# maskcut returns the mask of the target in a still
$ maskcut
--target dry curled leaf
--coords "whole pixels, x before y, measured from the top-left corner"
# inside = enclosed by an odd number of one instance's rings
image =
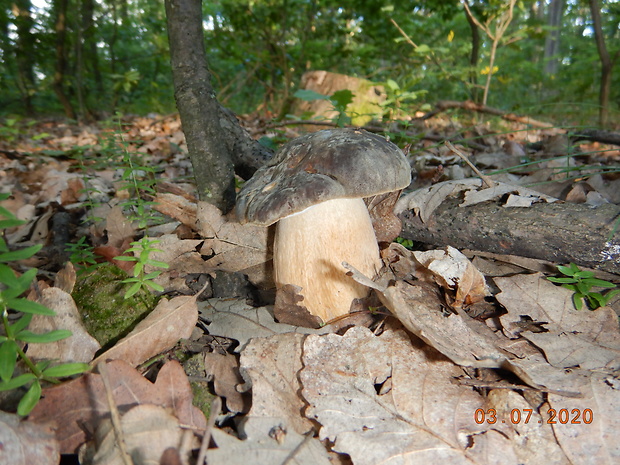
[[[102,419],[109,417],[109,409],[103,382],[100,375],[96,373],[89,373],[69,382],[43,390],[43,398],[30,414],[29,419],[38,422],[55,421],[57,425],[56,436],[61,446],[61,454],[74,454],[80,445],[84,443],[88,432],[93,432]],[[175,361],[167,362],[161,369],[156,380],[153,384],[125,362],[117,360],[107,363],[110,384],[118,410],[122,413],[139,404],[153,404],[172,409],[180,422],[198,429],[204,429],[206,425],[205,417],[200,410],[192,406],[192,391],[188,380],[180,364]]]
[[[0,463],[9,465],[55,465],[59,463],[60,457],[59,445],[54,434],[53,424],[41,424],[31,421],[27,421],[14,414],[10,414],[0,411]]]
[[[375,465],[379,463],[439,463],[462,464],[488,463],[517,464],[516,454],[509,440],[510,426],[501,423],[496,425],[479,424],[475,421],[474,411],[485,406],[483,397],[470,388],[450,383],[449,379],[462,374],[462,370],[433,350],[420,344],[414,347],[405,332],[387,332],[378,338],[365,328],[356,327],[349,330],[345,335],[307,336],[303,350],[304,367],[300,374],[303,397],[309,404],[305,414],[322,425],[318,437],[331,441],[336,451],[349,454],[356,465]]]
[[[165,450],[170,448],[183,449],[179,455],[183,465],[189,465],[190,445],[196,446],[192,431],[183,430],[178,420],[166,409],[156,405],[146,404],[133,407],[121,417],[121,426],[125,448],[132,459],[133,465],[147,465],[158,463]],[[107,418],[98,425],[93,443],[88,443],[88,449],[81,452],[92,457],[92,465],[125,465],[118,444],[118,437],[112,426],[112,422]]]
[[[99,356],[93,361],[93,366],[101,360],[120,359],[132,365],[136,366],[154,356],[174,346],[179,340],[190,336],[198,318],[198,312],[196,302],[198,294],[194,296],[180,296],[169,300],[162,298],[156,308],[126,336],[120,340],[111,348]]]

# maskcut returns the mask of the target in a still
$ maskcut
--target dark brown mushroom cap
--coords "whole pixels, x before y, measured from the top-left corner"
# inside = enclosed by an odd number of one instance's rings
[[[300,137],[287,144],[264,166],[260,168],[237,195],[236,216],[241,223],[249,222],[265,225],[270,225],[285,217],[324,201],[342,198],[362,198],[406,188],[411,180],[411,168],[403,152],[394,144],[382,137],[362,130],[350,129],[328,129]]]

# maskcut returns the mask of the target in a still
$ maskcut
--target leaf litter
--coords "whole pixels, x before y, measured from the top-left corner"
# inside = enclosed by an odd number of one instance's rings
[[[141,362],[171,350],[180,336],[195,340],[194,322],[202,324],[206,373],[216,393],[225,398],[227,407],[212,435],[215,446],[207,450],[208,463],[339,463],[370,464],[383,463],[612,464],[620,461],[620,448],[616,440],[620,407],[619,338],[617,314],[609,306],[590,312],[573,309],[570,291],[550,284],[541,273],[524,274],[523,267],[549,272],[548,264],[505,257],[469,251],[465,255],[454,249],[412,253],[394,244],[384,251],[385,273],[375,281],[343,268],[353,278],[372,288],[385,306],[376,313],[391,313],[372,328],[328,326],[316,330],[275,322],[272,307],[248,304],[245,299],[217,298],[198,303],[198,295],[162,300],[157,309],[116,345],[96,358],[92,364],[106,363],[112,402],[100,374],[93,372],[44,391],[44,398],[27,420],[5,415],[0,419],[0,437],[8,444],[28,444],[36,458],[24,458],[11,448],[0,450],[14,463],[56,463],[57,454],[82,451],[84,463],[118,463],[117,434],[138,454],[153,452],[148,460],[158,461],[165,448],[173,449],[185,464],[206,426],[204,415],[191,404],[193,394],[182,366],[172,360],[162,364],[155,383],[146,379]],[[158,209],[169,218],[157,237],[166,245],[157,259],[173,265],[159,277],[167,290],[188,293],[188,274],[243,273],[262,286],[270,281],[268,230],[242,227],[207,204],[196,202],[192,191],[171,185],[157,195]],[[50,199],[71,210],[84,202],[82,178],[69,173],[73,161],[48,159],[40,168],[5,177],[8,182],[32,186],[44,179],[41,191],[17,189],[9,207],[29,223],[8,233],[10,241],[24,246],[46,241],[52,233],[48,224],[57,212]],[[399,208],[415,208],[424,219],[450,194],[459,191],[468,205],[501,196],[507,206],[556,201],[560,191],[549,189],[543,194],[499,182],[495,190],[481,189],[478,180],[439,184],[400,200]],[[114,196],[112,171],[89,178],[104,206],[98,209],[107,220],[107,231],[97,227],[81,233],[92,235],[108,261],[123,253],[137,232],[125,218]],[[145,140],[139,150],[165,166],[169,175],[187,175],[188,163],[181,162],[185,148],[178,121],[136,119],[134,131]],[[75,314],[69,291],[63,286],[41,289],[46,305]],[[82,131],[46,142],[66,149],[74,145],[96,147],[97,135]],[[68,361],[79,351],[86,362],[95,359],[96,346],[81,342],[47,354]],[[612,182],[591,178],[603,196],[613,195]],[[496,271],[492,280],[478,271],[487,265]],[[116,408],[120,417],[117,425],[108,422]],[[80,339],[79,318],[75,326],[69,326]],[[47,457],[37,457],[37,450],[51,451]],[[238,426],[229,428],[229,419],[237,420]],[[223,352],[222,341],[233,341]]]

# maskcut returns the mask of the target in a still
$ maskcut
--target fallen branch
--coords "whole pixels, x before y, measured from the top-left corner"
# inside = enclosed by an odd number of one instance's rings
[[[549,123],[542,122],[526,116],[519,116],[512,113],[505,112],[502,110],[475,103],[472,101],[438,101],[433,110],[416,119],[421,120],[426,120],[431,118],[442,112],[451,109],[460,109],[479,112],[501,117],[503,119],[509,121],[516,122],[540,128],[552,128],[555,126]]]
[[[459,208],[462,199],[452,198],[444,201],[424,223],[413,210],[406,210],[399,214],[403,227],[401,234],[403,238],[440,247],[448,246],[541,259],[560,264],[573,262],[579,265],[620,274],[620,238],[617,233],[611,240],[607,240],[620,213],[620,207],[612,204],[605,204],[596,208],[583,204],[557,203],[538,203],[528,207],[505,207],[494,201]]]

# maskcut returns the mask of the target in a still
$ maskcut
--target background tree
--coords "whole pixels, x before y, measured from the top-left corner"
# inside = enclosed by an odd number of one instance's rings
[[[590,0],[589,3],[593,22],[594,36],[601,65],[601,72],[599,100],[600,107],[599,114],[599,124],[604,127],[608,125],[609,102],[611,90],[613,66],[620,53],[620,48],[611,56],[607,48],[605,37],[603,30],[603,23],[601,15],[601,7],[598,0]],[[618,21],[617,19],[611,23],[615,23],[615,31],[612,30],[613,35],[617,35]]]
[[[458,0],[404,0],[392,3],[380,0],[220,0],[203,4],[203,29],[213,86],[220,100],[237,113],[258,112],[269,117],[283,118],[289,113],[291,100],[304,71],[321,69],[370,79],[378,83],[397,82],[394,98],[409,97],[399,108],[409,115],[441,100],[482,99],[483,79],[493,86],[487,93],[487,105],[535,116],[544,115],[560,123],[579,124],[596,122],[602,75],[585,71],[599,66],[594,24],[589,2],[565,2],[556,28],[548,25],[562,0],[525,0],[515,5],[512,22],[495,50],[493,67],[487,68],[494,44],[470,19],[475,18],[482,24],[510,0],[466,0],[473,15],[469,18]],[[27,5],[29,0],[0,0],[0,115],[23,114],[30,110],[50,114],[63,113],[74,118],[106,118],[118,111],[137,114],[173,112],[175,106],[164,4],[147,0],[59,0],[30,4],[30,26],[24,26],[16,4]],[[618,2],[597,0],[603,19],[602,29],[609,58],[613,62],[618,40]],[[610,73],[608,112],[617,111],[620,97],[620,78]],[[556,53],[550,50],[556,31],[561,31],[562,48]],[[548,73],[551,62],[558,63],[555,74]],[[19,48],[32,51],[17,54]],[[547,59],[552,52],[557,60]]]

